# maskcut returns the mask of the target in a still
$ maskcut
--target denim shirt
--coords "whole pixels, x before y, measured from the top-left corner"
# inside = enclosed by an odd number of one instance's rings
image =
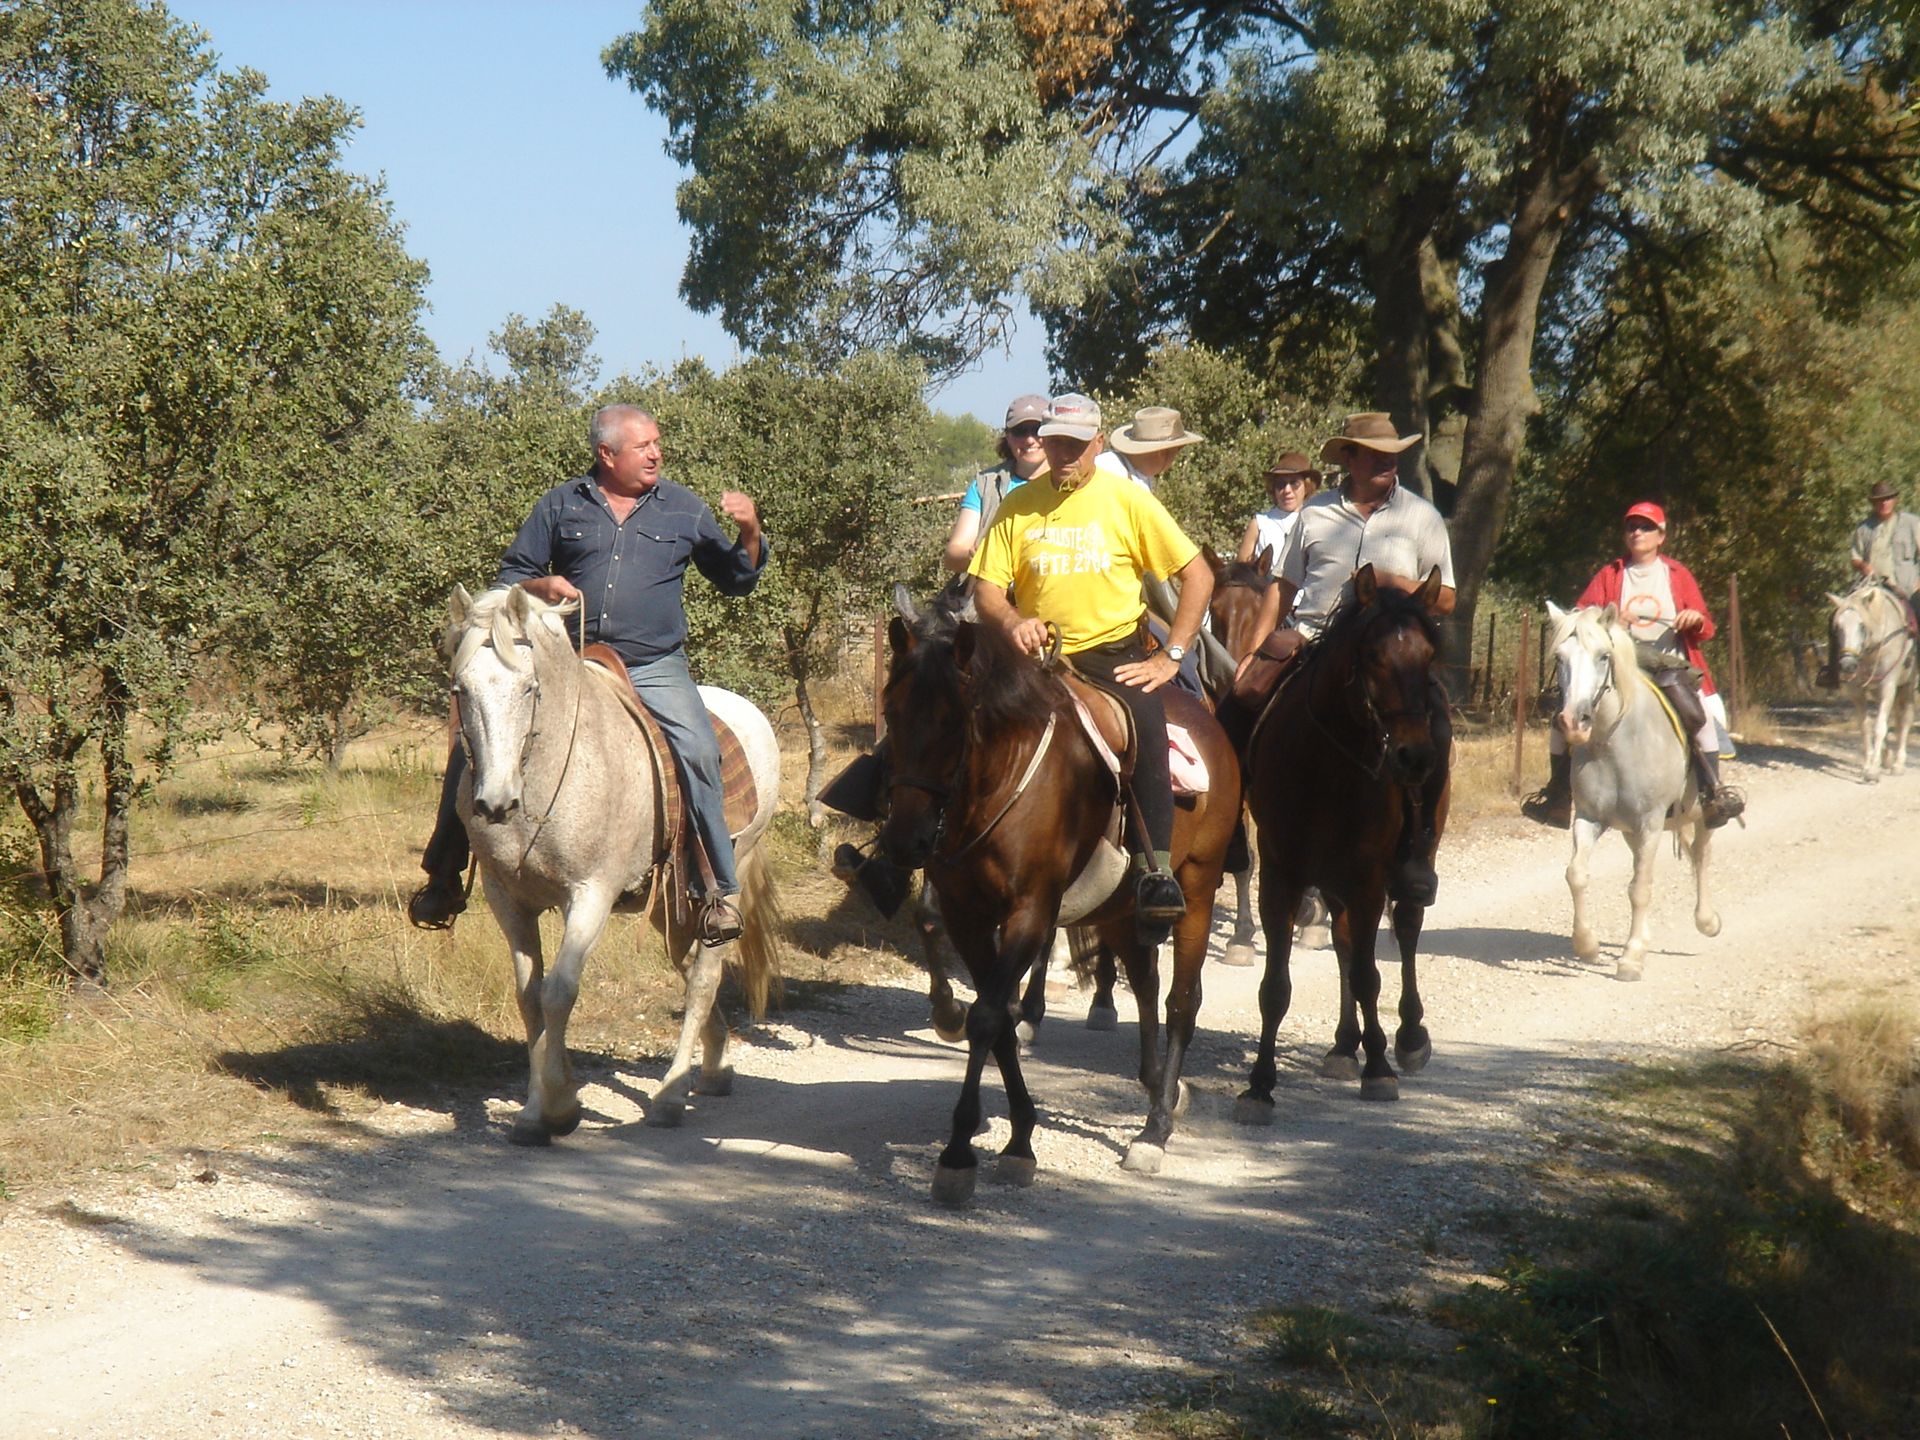
[[[724,534],[707,502],[685,487],[664,478],[638,501],[624,522],[617,522],[593,478],[587,475],[554,487],[541,497],[507,549],[494,583],[502,587],[553,574],[567,578],[583,595],[587,640],[606,642],[629,664],[641,664],[681,648],[689,631],[681,593],[689,559],[723,595],[744,596],[753,589],[772,550],[766,534],[761,534],[759,564],[750,564],[744,546]]]

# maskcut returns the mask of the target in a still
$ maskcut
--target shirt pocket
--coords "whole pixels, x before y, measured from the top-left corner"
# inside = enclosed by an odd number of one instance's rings
[[[695,541],[694,517],[668,513],[655,514],[636,519],[634,534],[642,555],[668,565],[684,563],[689,557]]]
[[[563,516],[557,524],[554,533],[554,545],[553,566],[555,573],[566,575],[577,574],[586,561],[590,559],[597,547],[595,528],[589,519],[576,516]]]

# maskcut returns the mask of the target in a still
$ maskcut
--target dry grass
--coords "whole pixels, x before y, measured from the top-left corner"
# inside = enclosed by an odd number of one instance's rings
[[[282,762],[235,736],[180,765],[135,817],[132,898],[109,940],[110,991],[78,996],[47,981],[45,917],[0,891],[0,1201],[92,1179],[169,1174],[189,1158],[270,1141],[354,1142],[362,1119],[388,1101],[443,1104],[455,1090],[517,1097],[524,1084],[524,1050],[505,949],[481,901],[451,933],[423,934],[405,923],[404,900],[418,882],[417,856],[433,821],[444,743],[441,726],[428,722],[387,730],[353,747],[342,775]],[[815,861],[816,839],[796,816],[780,815],[769,850],[794,924],[786,963],[791,1005],[806,1005],[846,982],[903,971],[907,931],[862,911]],[[569,1037],[578,1051],[624,1059],[665,1057],[677,1036],[680,986],[651,930],[625,921],[611,926],[593,956]],[[863,694],[853,687],[823,697],[839,754],[862,741]],[[806,746],[792,715],[782,717],[783,794],[794,800],[803,790]],[[6,832],[8,859],[22,854],[18,830]],[[547,917],[545,938],[557,942],[558,917]]]

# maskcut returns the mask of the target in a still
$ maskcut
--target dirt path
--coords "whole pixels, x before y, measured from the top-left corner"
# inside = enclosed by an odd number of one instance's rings
[[[984,1184],[970,1209],[949,1214],[926,1199],[932,1162],[958,1087],[960,1057],[927,1030],[924,1000],[909,987],[858,987],[841,1009],[749,1031],[734,1097],[702,1101],[679,1132],[644,1128],[636,1101],[659,1080],[660,1066],[597,1071],[583,1129],[548,1153],[511,1150],[497,1124],[519,1093],[453,1115],[389,1106],[376,1120],[382,1143],[185,1167],[175,1187],[10,1215],[0,1228],[0,1436],[93,1437],[660,1435],[882,1436],[1106,1434],[1172,1375],[1218,1364],[1250,1308],[1311,1299],[1356,1308],[1450,1282],[1463,1264],[1451,1236],[1463,1211],[1522,1192],[1524,1162],[1588,1079],[1626,1057],[1790,1040],[1804,1017],[1876,992],[1913,993],[1920,949],[1920,773],[1867,789],[1852,780],[1840,754],[1779,746],[1734,767],[1751,798],[1751,828],[1721,833],[1714,875],[1725,931],[1711,942],[1695,934],[1681,865],[1662,854],[1654,950],[1638,986],[1609,978],[1625,925],[1625,848],[1612,841],[1595,869],[1608,949],[1596,966],[1574,963],[1566,943],[1565,840],[1515,820],[1448,838],[1421,971],[1437,1053],[1396,1105],[1362,1105],[1353,1087],[1315,1076],[1338,998],[1329,952],[1297,954],[1295,1009],[1283,1028],[1279,1121],[1257,1132],[1230,1123],[1257,1024],[1256,972],[1208,964],[1201,1033],[1187,1070],[1198,1094],[1158,1179],[1129,1177],[1116,1161],[1142,1116],[1129,1000],[1119,1035],[1086,1032],[1083,994],[1057,1003],[1029,1073],[1043,1113],[1039,1183],[1025,1192]]]

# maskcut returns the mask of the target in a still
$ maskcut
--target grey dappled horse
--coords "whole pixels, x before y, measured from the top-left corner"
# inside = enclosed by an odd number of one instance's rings
[[[1621,831],[1633,853],[1630,933],[1616,968],[1616,979],[1640,980],[1650,939],[1648,916],[1654,855],[1663,832],[1685,835],[1695,878],[1695,923],[1702,935],[1717,935],[1721,921],[1708,900],[1706,873],[1711,834],[1703,818],[1687,745],[1653,685],[1640,670],[1631,638],[1613,605],[1564,611],[1549,601],[1552,646],[1563,704],[1554,722],[1568,738],[1574,808],[1572,856],[1566,874],[1573,901],[1573,948],[1578,959],[1591,962],[1600,953],[1586,904],[1592,847],[1609,828]]]
[[[614,909],[640,910],[655,856],[656,796],[653,752],[617,692],[623,682],[575,655],[563,619],[579,602],[550,607],[518,586],[473,598],[456,586],[444,640],[469,768],[456,802],[480,868],[487,900],[510,946],[530,1059],[529,1096],[511,1131],[515,1144],[543,1145],[577,1127],[581,1104],[564,1043],[585,960]],[[772,728],[761,711],[731,692],[701,687],[702,699],[741,739],[758,791],[757,811],[738,839],[744,932],[736,945],[743,990],[758,1013],[776,974],[777,901],[759,842],[771,818],[778,794],[779,754]],[[651,1124],[679,1124],[690,1088],[707,1095],[729,1094],[733,1076],[725,1061],[727,1026],[715,999],[722,972],[722,950],[694,945],[693,923],[675,924],[669,898],[655,895],[651,907],[669,957],[685,977],[684,1015],[676,1054],[647,1111]],[[556,907],[565,919],[553,965],[544,969],[538,916]],[[703,1041],[699,1083],[692,1087],[695,1037]]]
[[[1854,701],[1861,732],[1863,749],[1862,780],[1867,783],[1877,782],[1883,767],[1894,774],[1904,773],[1920,668],[1913,637],[1907,626],[1905,606],[1882,582],[1865,578],[1845,596],[1827,595],[1835,609],[1829,621],[1839,678]]]

